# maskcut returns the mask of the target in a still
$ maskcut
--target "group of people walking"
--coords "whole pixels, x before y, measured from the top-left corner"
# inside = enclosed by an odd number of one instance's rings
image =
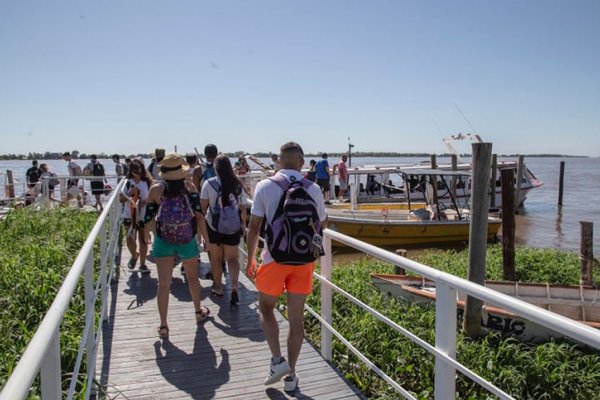
[[[260,323],[272,354],[269,370],[264,383],[268,386],[284,378],[284,390],[292,392],[299,386],[295,368],[304,334],[303,321],[303,308],[307,295],[311,292],[314,261],[322,252],[320,236],[326,217],[322,192],[318,186],[303,177],[301,171],[304,164],[304,152],[299,144],[290,142],[281,146],[278,162],[280,167],[276,174],[259,182],[255,187],[250,217],[247,224],[248,198],[229,158],[219,153],[215,145],[206,145],[204,153],[207,162],[201,166],[195,156],[185,157],[175,153],[166,154],[162,149],[155,150],[155,157],[146,169],[141,159],[132,159],[126,175],[127,180],[120,194],[120,200],[124,205],[124,223],[127,233],[127,245],[132,257],[128,267],[133,270],[139,262],[139,272],[148,273],[148,250],[157,267],[158,281],[157,299],[160,322],[157,331],[159,337],[165,339],[169,336],[168,311],[169,295],[173,270],[177,262],[181,261],[192,299],[197,323],[203,323],[210,316],[210,310],[201,304],[201,287],[198,274],[200,242],[209,254],[213,283],[210,295],[219,298],[226,295],[222,277],[224,261],[227,265],[230,277],[229,305],[236,306],[239,301],[238,288],[239,273],[238,248],[243,237],[247,240],[248,255],[245,272],[255,281],[259,294]],[[287,359],[281,352],[278,325],[274,312],[276,301],[283,292],[287,292],[289,328]],[[258,268],[255,255],[264,220],[266,243],[261,254],[261,262]]]
[[[118,179],[126,179],[118,197],[123,206],[123,223],[126,234],[126,244],[131,256],[127,268],[150,275],[149,260],[156,264],[158,278],[157,301],[160,322],[157,329],[158,336],[163,339],[169,338],[168,307],[173,270],[180,261],[193,302],[197,324],[209,319],[210,309],[201,304],[201,287],[198,270],[200,250],[205,248],[210,259],[212,284],[211,295],[218,299],[226,295],[223,280],[224,264],[228,268],[230,279],[229,304],[234,307],[239,303],[238,284],[240,272],[238,250],[241,240],[246,239],[248,254],[245,267],[247,275],[254,280],[259,294],[260,323],[272,355],[264,384],[269,385],[284,379],[284,391],[295,392],[299,382],[295,369],[304,335],[303,316],[304,303],[312,290],[312,277],[315,259],[322,254],[321,235],[326,222],[325,201],[329,187],[330,172],[326,153],[319,162],[311,161],[311,170],[303,177],[304,153],[300,144],[289,142],[281,146],[279,155],[272,158],[275,173],[255,185],[252,206],[248,219],[248,195],[237,176],[249,171],[247,164],[240,159],[234,164],[211,143],[204,148],[205,163],[201,165],[197,155],[166,154],[165,149],[156,149],[154,158],[147,167],[141,158],[129,158],[123,165],[117,155],[112,156]],[[68,180],[68,196],[79,197],[78,176],[88,173],[97,178],[91,183],[97,206],[102,207],[99,196],[104,190],[105,176],[103,167],[94,155],[83,171],[67,152],[63,154],[72,178]],[[278,325],[274,311],[277,299],[286,292],[289,327],[286,356],[281,351]],[[332,172],[339,171],[341,197],[347,180],[345,165],[336,164]],[[257,265],[256,255],[261,235],[266,239]]]

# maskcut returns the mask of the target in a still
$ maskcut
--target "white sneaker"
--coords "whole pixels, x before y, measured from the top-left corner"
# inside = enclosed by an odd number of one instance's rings
[[[284,380],[284,391],[288,393],[292,393],[295,392],[298,386],[299,381],[298,377],[294,374],[294,376],[287,376]]]
[[[271,361],[269,373],[264,382],[264,385],[269,385],[277,382],[281,380],[284,376],[290,372],[289,364],[283,357],[279,364],[274,364]]]

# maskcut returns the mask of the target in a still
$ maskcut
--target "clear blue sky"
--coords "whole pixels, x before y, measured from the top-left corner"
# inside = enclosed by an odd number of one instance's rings
[[[495,153],[556,153],[598,156],[600,152],[600,0],[421,1],[381,0],[253,1],[56,1],[0,1],[0,153],[78,150],[86,152],[151,152],[156,146],[190,151],[212,141],[225,151],[277,151],[281,143],[294,139],[308,151],[344,151],[349,136],[358,151],[445,152],[440,137],[473,130],[494,145]]]

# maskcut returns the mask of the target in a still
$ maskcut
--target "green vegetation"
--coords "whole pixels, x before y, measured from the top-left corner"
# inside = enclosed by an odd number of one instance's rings
[[[33,211],[26,209],[12,211],[5,220],[0,221],[0,350],[0,387],[3,386],[16,365],[18,360],[43,318],[97,218],[97,214],[65,210],[49,211]],[[63,370],[72,372],[85,316],[84,307],[83,284],[79,288],[72,301],[61,325],[61,359]],[[34,384],[30,397],[35,398],[39,396],[39,378]]]
[[[521,282],[539,282],[555,284],[575,285],[579,284],[580,263],[577,254],[551,249],[540,249],[520,247],[516,249],[516,262],[515,269],[517,280]],[[419,262],[432,267],[466,279],[468,262],[468,250],[459,251],[427,251],[418,258]],[[488,246],[486,261],[486,280],[503,280],[503,272],[502,249],[501,245],[496,244]],[[600,269],[596,268],[594,272],[594,282],[600,282]]]
[[[467,338],[459,331],[457,337],[457,356],[460,362],[518,399],[600,399],[600,353],[565,341],[554,340],[539,344],[526,343],[492,332],[482,339],[474,341]],[[433,398],[434,359],[430,354],[338,294],[333,295],[333,326],[356,347],[386,373],[420,399]],[[393,273],[394,266],[376,261],[363,260],[334,268],[332,280],[339,286],[428,342],[434,344],[435,309],[433,303],[425,306],[391,298],[379,292],[370,282],[370,273]],[[555,251],[526,249],[518,249],[517,254],[517,272],[521,280],[548,281],[558,283],[577,283],[576,267],[578,263],[576,256]],[[334,338],[334,361],[348,378],[371,399],[396,399],[400,396]],[[464,276],[466,268],[467,251],[426,252],[418,261]],[[486,399],[494,397],[459,373],[457,381],[457,399]],[[488,255],[488,277],[498,280],[501,276],[501,250],[496,246],[491,246]],[[320,328],[317,320],[309,316],[307,320],[307,335],[317,346],[320,342]],[[307,302],[316,309],[320,309],[320,286],[315,282],[315,290]]]

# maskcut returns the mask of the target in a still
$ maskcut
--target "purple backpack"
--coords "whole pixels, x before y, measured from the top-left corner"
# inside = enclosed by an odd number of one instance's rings
[[[183,194],[173,197],[169,197],[163,196],[157,215],[157,233],[159,238],[170,244],[187,244],[194,238],[195,232],[194,226],[195,220],[194,215],[187,194]]]
[[[238,201],[236,195],[230,194],[229,198],[229,204],[226,206],[223,205],[223,195],[222,188],[215,176],[207,181],[210,185],[217,193],[217,200],[215,205],[211,207],[212,225],[215,230],[219,233],[227,235],[235,234],[241,231],[241,218],[238,206]]]
[[[314,239],[322,232],[316,204],[313,198],[309,195],[307,189],[314,184],[306,179],[288,181],[282,174],[277,174],[269,179],[277,184],[283,191],[278,207],[271,222],[266,225],[266,239],[268,248],[271,255],[276,262],[289,265],[302,265],[314,261],[318,255],[322,255],[322,250],[315,248]]]

